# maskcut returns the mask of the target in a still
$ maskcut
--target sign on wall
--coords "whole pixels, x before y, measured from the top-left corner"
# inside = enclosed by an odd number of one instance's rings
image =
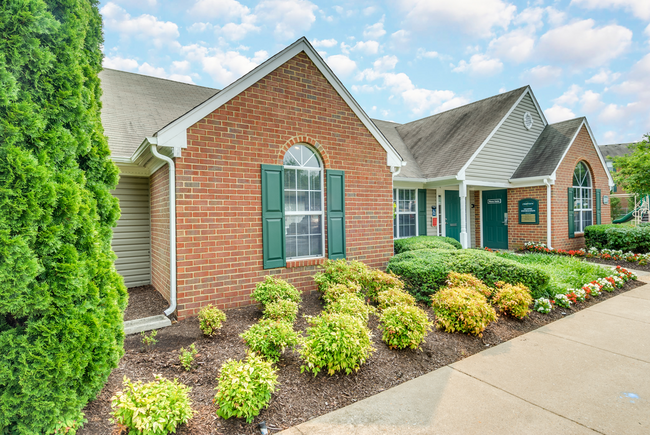
[[[531,198],[521,199],[518,203],[519,219],[519,224],[539,224],[539,201],[535,199]]]

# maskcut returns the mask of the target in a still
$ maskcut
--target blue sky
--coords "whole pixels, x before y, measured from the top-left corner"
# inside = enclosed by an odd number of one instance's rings
[[[371,117],[399,122],[407,122],[530,84],[550,123],[586,115],[599,144],[636,141],[650,131],[650,0],[564,0],[560,1],[448,0],[339,1],[281,0],[240,1],[234,0],[103,0],[99,6],[104,19],[106,67],[183,81],[221,89],[300,37],[307,37]]]

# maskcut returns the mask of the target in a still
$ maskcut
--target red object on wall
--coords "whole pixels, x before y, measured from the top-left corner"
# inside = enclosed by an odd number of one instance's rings
[[[437,227],[437,217],[433,217],[431,218],[432,220],[432,227]]]

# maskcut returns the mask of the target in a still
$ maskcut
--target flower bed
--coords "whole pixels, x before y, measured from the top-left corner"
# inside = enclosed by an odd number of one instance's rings
[[[648,265],[650,258],[650,253],[644,254],[635,253],[630,251],[625,252],[621,250],[614,250],[605,248],[600,250],[594,247],[587,249],[570,250],[558,249],[549,249],[545,244],[536,242],[526,242],[524,245],[524,250],[530,252],[540,253],[591,259],[595,258],[604,260],[623,261],[630,263],[634,263],[640,266]]]

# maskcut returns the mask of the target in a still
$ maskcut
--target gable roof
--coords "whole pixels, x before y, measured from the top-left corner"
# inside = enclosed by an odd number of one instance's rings
[[[526,86],[512,91],[501,94],[425,118],[394,127],[400,138],[417,163],[423,178],[434,178],[457,175],[492,134],[519,100],[530,87]],[[380,128],[388,130],[383,124]],[[407,158],[408,166],[412,163]],[[384,131],[385,135],[391,133]]]
[[[374,119],[372,120],[379,129],[392,145],[399,153],[407,164],[403,166],[399,174],[400,177],[417,178],[425,178],[416,160],[411,153],[411,152],[402,140],[396,128],[402,124]]]
[[[159,78],[105,68],[99,75],[103,92],[101,117],[105,133],[108,137],[108,142],[112,157],[117,160],[130,158],[146,137],[151,136],[161,128],[219,92],[217,89],[188,84]]]
[[[403,159],[377,127],[304,36],[286,48],[273,56],[201,104],[164,126],[155,133],[156,141],[159,146],[167,146],[178,150],[187,146],[187,129],[256,83],[264,77],[303,51],[314,64],[369,131],[387,152],[387,166],[401,166]]]
[[[634,151],[630,148],[634,143],[623,143],[619,144],[600,145],[599,148],[604,157],[609,157],[613,158],[618,157],[629,154]]]
[[[576,136],[585,119],[586,118],[582,117],[566,121],[547,125],[513,175],[512,179],[549,176],[553,174],[571,144]]]

